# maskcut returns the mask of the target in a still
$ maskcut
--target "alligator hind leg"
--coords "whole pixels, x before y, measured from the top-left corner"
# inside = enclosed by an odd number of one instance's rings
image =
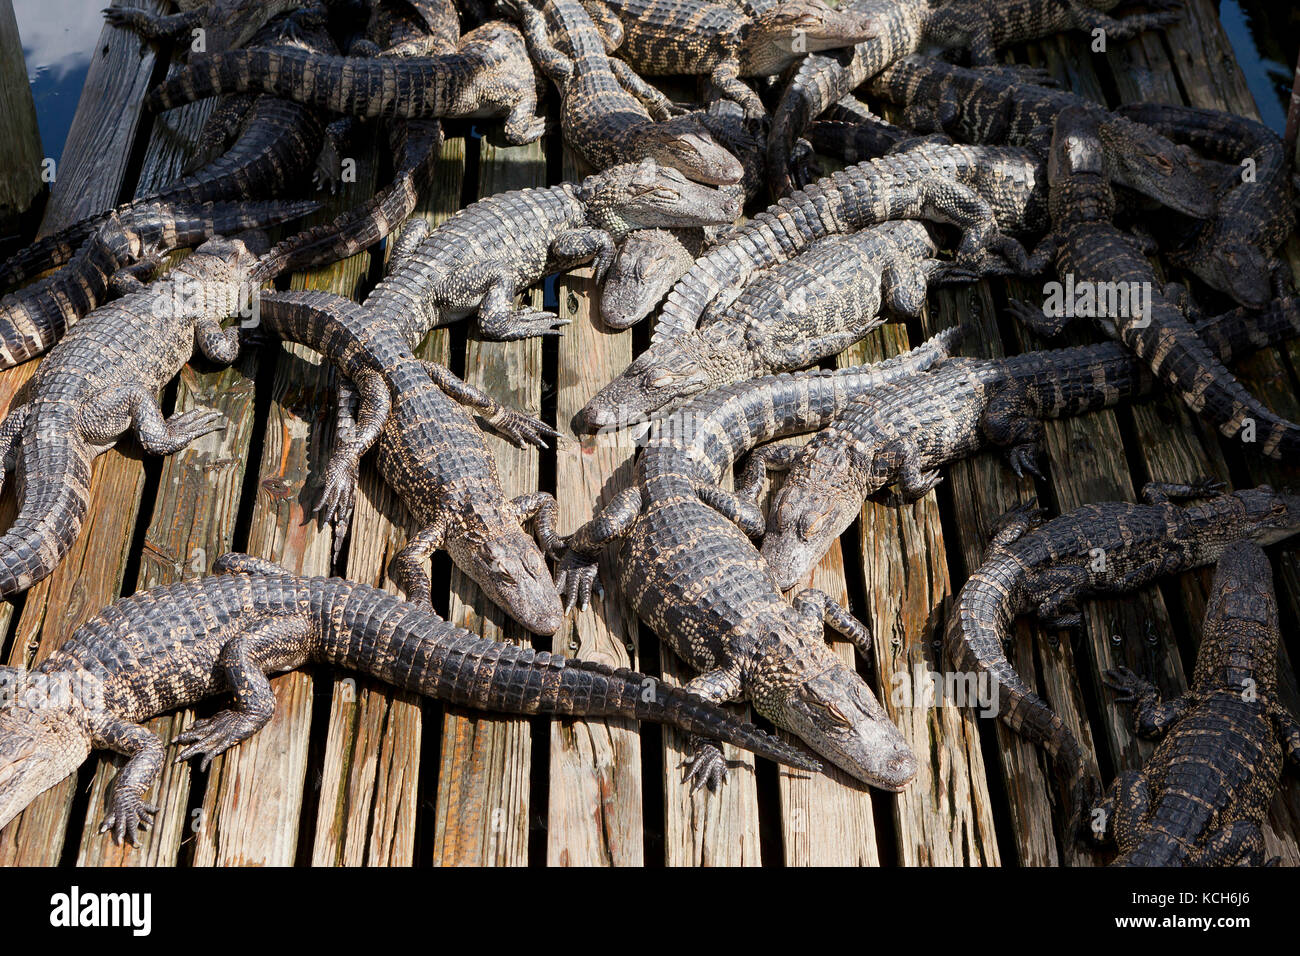
[[[725,781],[728,769],[721,745],[715,740],[692,734],[688,743],[690,754],[681,764],[684,782],[691,782],[690,792],[694,793],[706,785],[711,792],[716,792]],[[685,689],[702,697],[717,706],[740,699],[743,692],[742,677],[737,667],[722,667],[703,672],[687,683]]]
[[[1283,744],[1285,760],[1290,766],[1292,770],[1300,770],[1300,723],[1292,713],[1280,704],[1275,704],[1272,709],[1272,716]]]
[[[449,397],[458,403],[479,412],[492,428],[518,445],[531,445],[541,448],[548,448],[544,437],[557,438],[561,437],[559,432],[537,419],[502,405],[486,393],[461,379],[444,366],[434,362],[425,360],[421,363],[435,384]]]
[[[120,844],[125,840],[133,846],[137,843],[137,829],[151,829],[158,806],[145,802],[144,795],[154,784],[164,764],[164,749],[162,741],[142,725],[110,717],[106,722],[92,727],[95,746],[111,749],[128,757],[128,761],[114,780],[108,799],[108,808],[98,832],[111,832],[115,842]]]
[[[1262,832],[1258,824],[1247,820],[1237,820],[1211,834],[1203,847],[1188,860],[1188,865],[1201,867],[1258,866],[1265,864],[1265,850]]]
[[[410,256],[423,242],[430,235],[430,225],[422,216],[416,216],[409,219],[393,242],[388,268],[390,272],[399,263]]]
[[[808,588],[798,594],[792,601],[793,606],[802,616],[818,625],[828,625],[853,643],[866,662],[872,660],[874,652],[870,628],[824,592],[814,588]]]
[[[1120,773],[1105,800],[1095,808],[1089,826],[1094,839],[1098,844],[1118,841],[1122,845],[1142,833],[1151,805],[1151,795],[1147,781],[1138,770],[1127,770]],[[1099,825],[1103,828],[1101,833],[1096,832]]]
[[[644,492],[640,486],[635,485],[620,493],[593,519],[582,526],[569,537],[566,551],[556,571],[556,587],[565,600],[565,612],[576,606],[581,610],[587,606],[597,578],[599,553],[606,545],[625,536],[640,516],[645,503]]]
[[[1103,683],[1116,691],[1115,703],[1132,705],[1131,724],[1135,734],[1146,739],[1158,739],[1164,736],[1187,711],[1192,703],[1190,692],[1163,702],[1156,687],[1127,667],[1121,665],[1104,672]]]
[[[24,428],[31,409],[30,404],[23,404],[11,411],[0,425],[0,487],[3,487],[4,478],[14,467],[16,463],[17,448],[16,443]]]
[[[432,607],[431,580],[427,570],[430,557],[444,545],[447,527],[445,518],[440,516],[430,525],[420,530],[395,557],[392,563],[392,575],[410,603],[427,607]]]
[[[297,614],[268,617],[238,628],[224,645],[216,662],[234,699],[234,706],[205,719],[197,720],[174,738],[174,743],[189,744],[176,756],[178,762],[202,755],[201,769],[206,770],[214,757],[256,733],[270,720],[274,713],[275,698],[265,674],[299,667],[310,659],[312,626],[307,617]]]
[[[225,366],[234,362],[238,357],[240,346],[240,327],[223,328],[218,320],[211,317],[202,317],[195,323],[195,344],[197,351],[212,362]]]
[[[92,444],[110,444],[120,435],[124,427],[132,427],[142,447],[151,454],[169,455],[185,447],[199,437],[224,427],[222,413],[198,407],[165,420],[156,398],[142,386],[136,385],[111,390],[90,403],[82,410],[83,437]]]
[[[119,7],[103,10],[105,20],[111,25],[133,31],[143,39],[154,40],[179,40],[190,30],[202,26],[202,16],[197,10],[168,15],[159,15],[140,9]]]
[[[295,574],[292,570],[278,563],[262,558],[239,552],[229,552],[218,557],[212,567],[212,574],[220,574],[231,573],[276,575]]]
[[[313,510],[325,523],[350,516],[355,488],[358,479],[360,459],[374,443],[382,430],[391,410],[391,391],[383,376],[373,369],[363,368],[353,375],[353,382],[360,396],[359,418],[354,433],[335,445],[326,468],[326,481]]]

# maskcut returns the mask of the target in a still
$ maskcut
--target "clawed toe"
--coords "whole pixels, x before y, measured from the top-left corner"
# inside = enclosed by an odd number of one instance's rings
[[[684,773],[683,780],[691,782],[690,791],[692,795],[706,785],[711,792],[717,792],[726,779],[727,769],[725,759],[719,747],[711,742],[698,744],[694,753],[683,762]]]

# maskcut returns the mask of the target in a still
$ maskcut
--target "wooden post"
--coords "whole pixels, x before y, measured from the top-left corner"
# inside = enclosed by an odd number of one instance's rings
[[[21,40],[11,0],[0,0],[0,127],[5,145],[5,160],[0,172],[0,236],[17,231],[20,216],[28,211],[45,186],[42,176],[43,155],[35,107],[27,75]]]

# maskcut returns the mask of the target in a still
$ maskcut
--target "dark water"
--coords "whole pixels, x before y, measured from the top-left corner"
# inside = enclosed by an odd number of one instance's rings
[[[90,53],[101,31],[104,0],[13,0],[38,115],[44,154],[57,160],[61,154],[90,61]],[[1283,130],[1297,55],[1300,50],[1300,7],[1289,0],[1220,0],[1220,16],[1264,121],[1279,132]]]
[[[15,12],[36,107],[44,155],[57,161],[61,154],[83,85],[93,49],[103,25],[101,10],[108,4],[101,0],[13,0]]]

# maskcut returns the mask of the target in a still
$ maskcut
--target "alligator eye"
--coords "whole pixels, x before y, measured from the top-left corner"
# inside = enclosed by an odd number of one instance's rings
[[[825,702],[814,698],[807,701],[827,722],[845,727],[852,727],[852,721],[837,705],[831,702]]]
[[[805,513],[801,518],[799,524],[799,531],[802,538],[807,539],[816,534],[822,527],[827,519],[828,515],[824,513]]]
[[[1172,161],[1163,155],[1157,154],[1155,158],[1155,164],[1165,171],[1169,171],[1173,169],[1173,165]]]
[[[662,373],[647,382],[647,387],[656,389],[665,387],[673,382],[673,376],[668,373]]]

